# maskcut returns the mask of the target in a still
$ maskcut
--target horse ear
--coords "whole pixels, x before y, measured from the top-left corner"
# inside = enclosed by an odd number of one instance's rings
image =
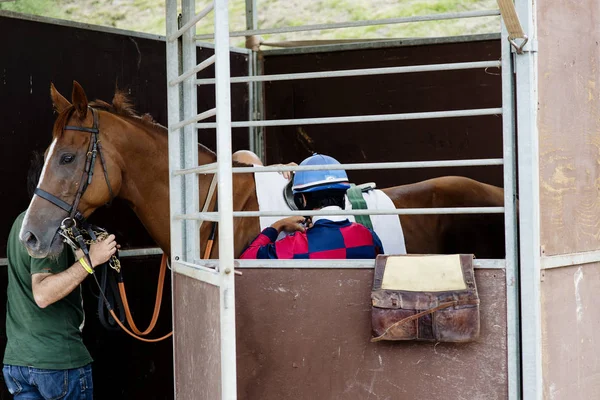
[[[88,109],[88,101],[84,91],[81,85],[77,81],[73,81],[72,102],[78,115],[79,119],[83,120],[86,117]]]
[[[53,84],[52,82],[51,85],[50,91],[51,97],[51,101],[52,99],[54,109],[59,113],[63,111],[71,105],[68,100],[59,93]]]

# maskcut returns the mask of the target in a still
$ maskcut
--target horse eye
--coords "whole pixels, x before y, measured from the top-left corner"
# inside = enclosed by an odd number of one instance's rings
[[[75,158],[75,155],[71,154],[65,154],[61,157],[60,164],[67,164],[72,163]]]

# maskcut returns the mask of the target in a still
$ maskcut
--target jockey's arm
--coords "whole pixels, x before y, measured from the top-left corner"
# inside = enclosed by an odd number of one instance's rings
[[[301,216],[292,216],[280,220],[274,223],[269,227],[263,230],[244,251],[240,257],[240,259],[276,259],[280,258],[276,250],[275,242],[280,232],[284,231],[288,233],[299,232],[305,232],[311,225],[305,226],[304,224],[305,218]],[[291,240],[291,238],[285,238],[281,241],[287,240]]]

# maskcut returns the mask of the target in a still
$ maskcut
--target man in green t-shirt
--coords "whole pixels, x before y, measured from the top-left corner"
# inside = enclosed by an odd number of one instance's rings
[[[114,235],[90,246],[91,267],[83,258],[76,261],[72,251],[66,247],[57,259],[50,258],[38,259],[32,258],[19,240],[19,234],[25,213],[21,213],[16,219],[9,234],[7,246],[8,268],[7,313],[6,322],[7,344],[5,352],[3,374],[7,387],[15,399],[91,399],[93,395],[91,365],[92,359],[83,342],[81,333],[84,323],[84,316],[80,283],[92,272],[94,267],[108,261],[118,248]]]

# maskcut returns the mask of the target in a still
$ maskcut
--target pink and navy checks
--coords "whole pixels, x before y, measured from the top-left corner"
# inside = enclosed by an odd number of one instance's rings
[[[277,230],[271,227],[264,229],[254,241],[247,248],[239,258],[243,259],[374,259],[377,255],[383,253],[383,247],[379,238],[376,233],[362,225],[345,220],[341,221],[333,221],[325,219],[318,219],[313,226],[304,233],[297,232],[279,241],[275,241],[278,235]]]

